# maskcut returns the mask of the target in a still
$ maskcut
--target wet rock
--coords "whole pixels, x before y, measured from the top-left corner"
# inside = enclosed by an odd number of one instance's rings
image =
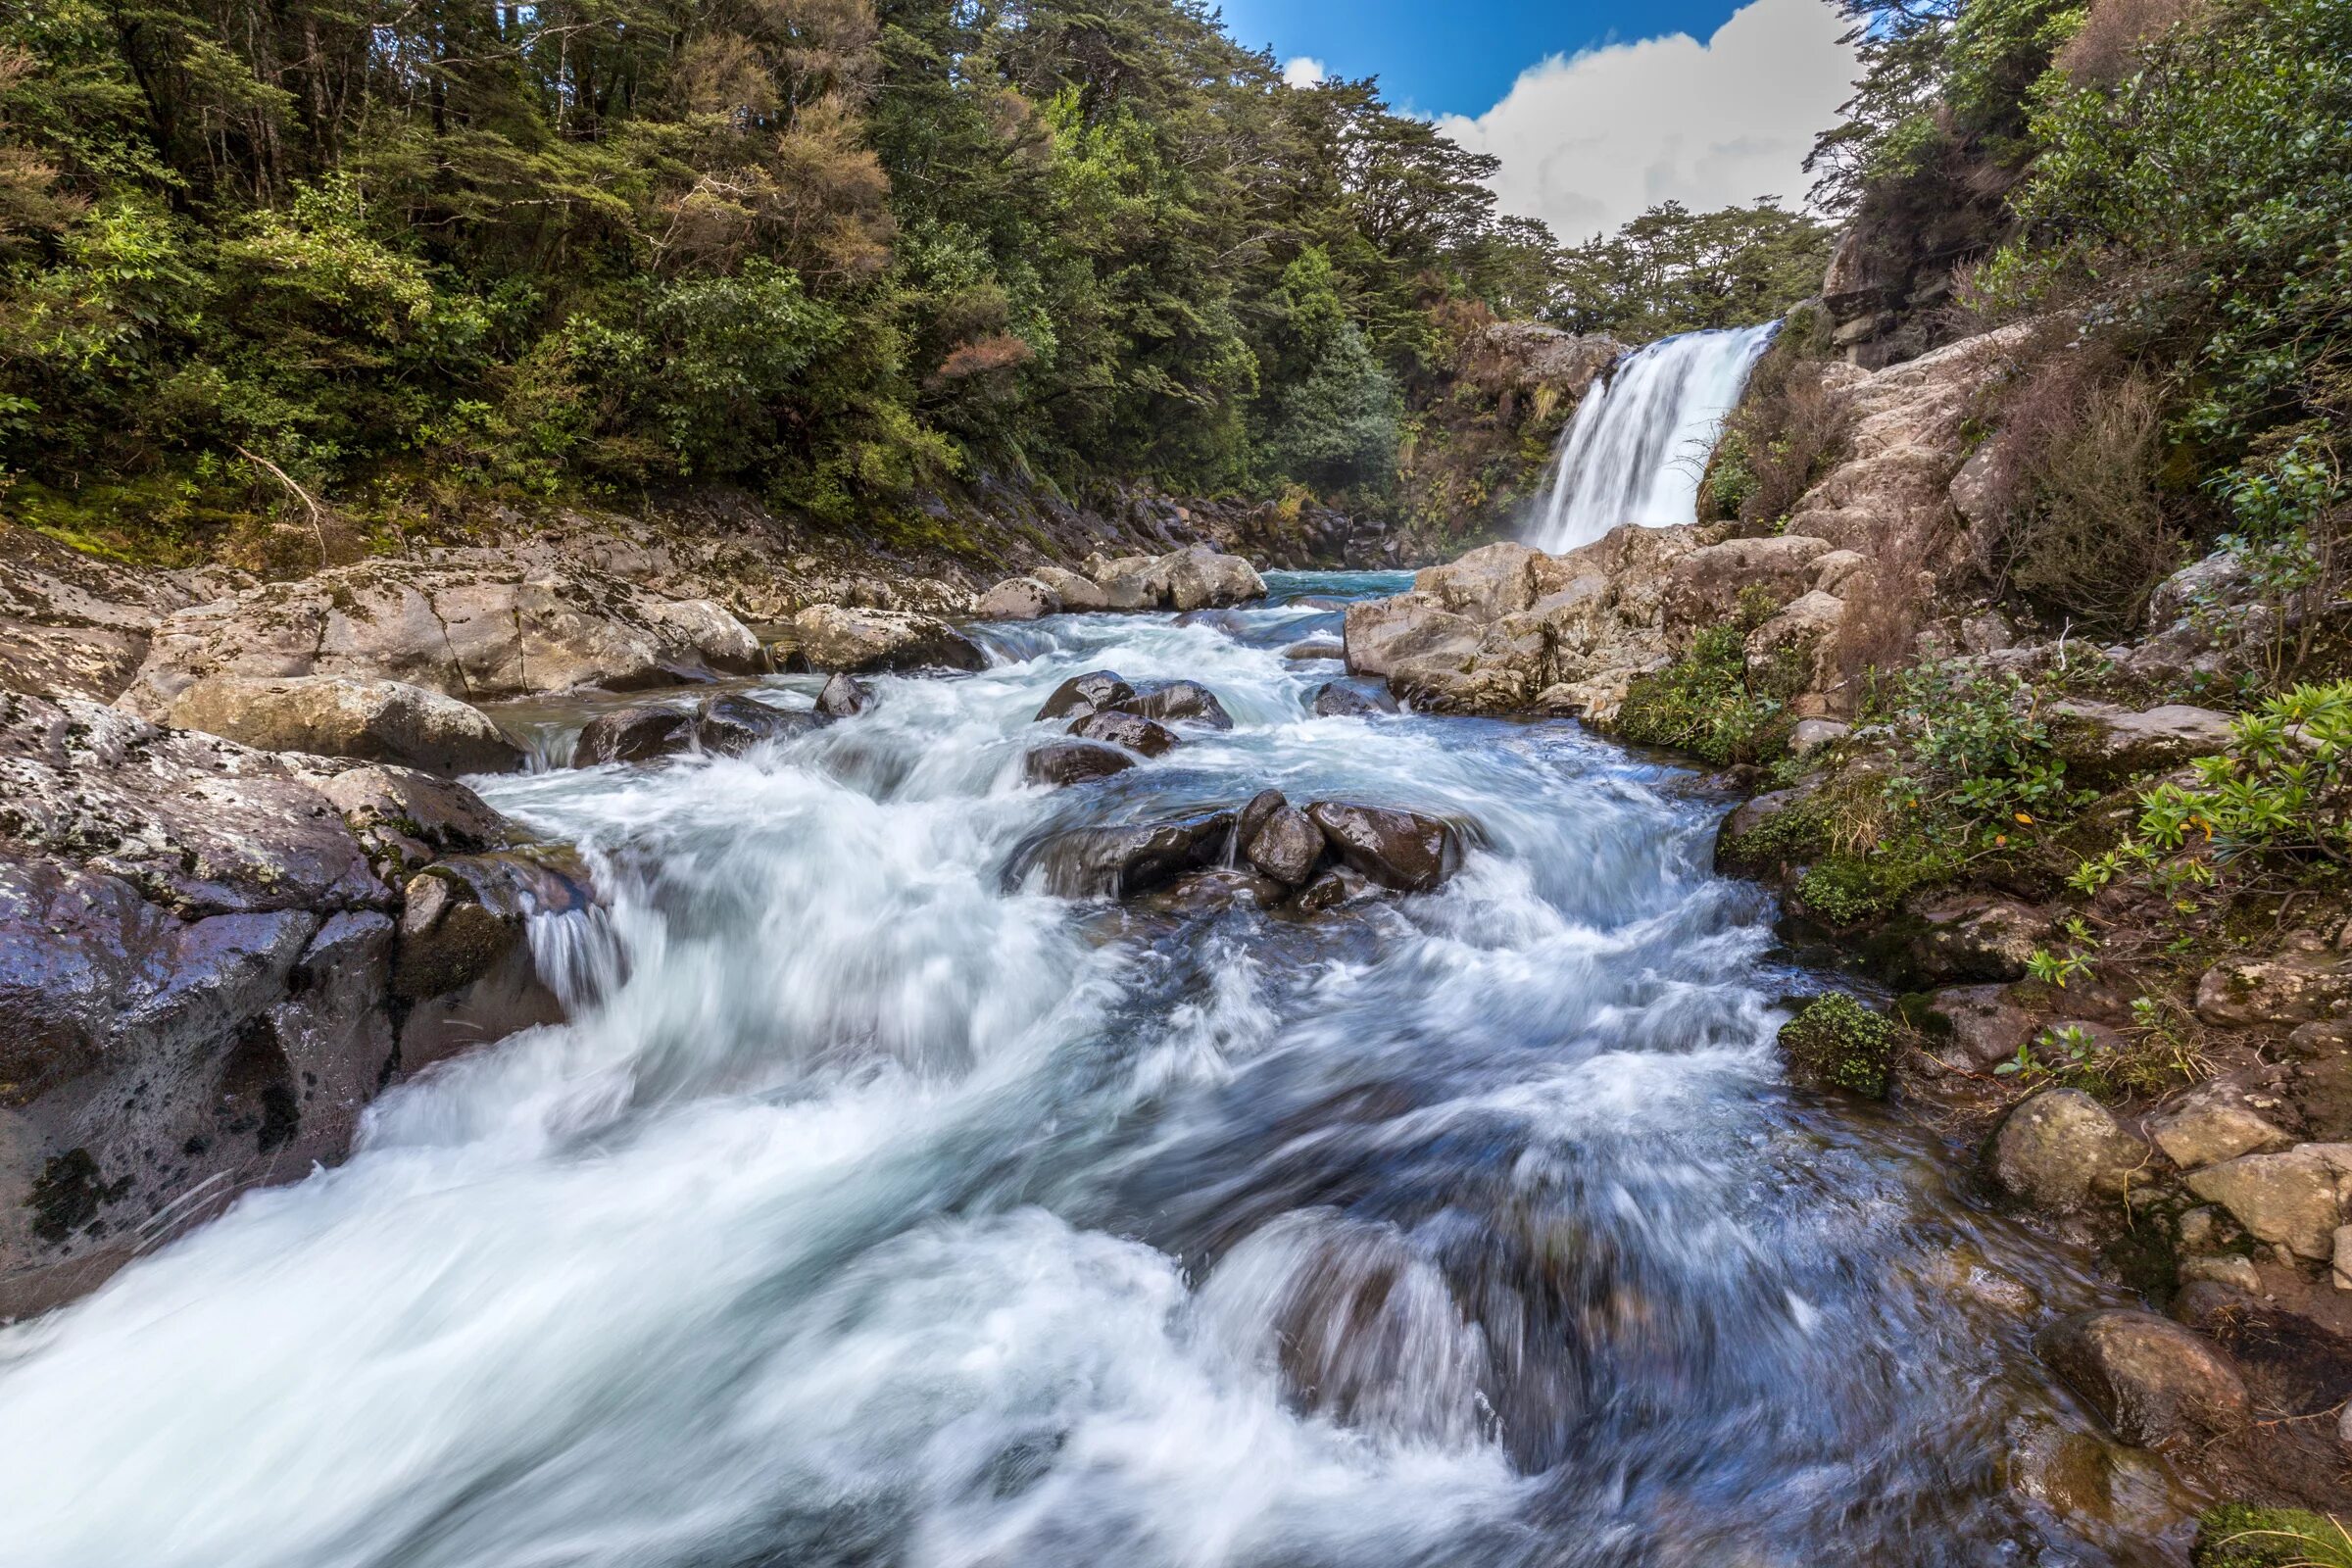
[[[519,946],[523,938],[523,920],[519,911],[485,906],[471,879],[451,868],[439,865],[417,875],[406,886],[393,972],[394,993],[412,1002],[460,990],[488,973]]]
[[[727,694],[708,699],[695,711],[692,728],[692,742],[707,752],[726,756],[741,756],[759,745],[795,738],[825,726],[828,716],[813,710],[786,710],[740,694]]]
[[[1172,883],[1148,895],[1151,906],[1173,912],[1213,913],[1236,907],[1271,908],[1288,897],[1290,889],[1276,881],[1247,869],[1217,867],[1186,873]]]
[[[1282,652],[1282,658],[1291,662],[1305,662],[1321,660],[1341,660],[1345,658],[1345,645],[1338,640],[1327,638],[1312,638],[1289,645]]]
[[[1327,801],[1309,804],[1306,813],[1347,866],[1383,887],[1401,892],[1427,892],[1446,882],[1459,869],[1463,853],[1461,836],[1452,825],[1439,819],[1400,809]]]
[[[288,751],[385,762],[446,774],[511,771],[522,765],[525,756],[479,710],[434,691],[398,681],[337,676],[265,678],[220,675],[194,682],[172,700],[168,717],[172,725],[219,735],[261,750]]]
[[[588,722],[575,742],[571,766],[582,767],[644,761],[689,750],[695,740],[696,716],[692,711],[664,705],[646,704],[599,714]]]
[[[1385,692],[1367,689],[1350,683],[1334,681],[1327,683],[1317,691],[1313,704],[1313,712],[1319,717],[1362,716],[1367,717],[1399,712],[1399,704]]]
[[[2053,750],[2066,761],[2069,780],[2102,790],[2116,788],[2137,775],[2170,771],[2199,757],[2217,755],[2228,749],[2230,715],[2210,709],[2176,705],[2136,711],[2106,704],[2078,701],[2052,705],[2044,724]]]
[[[2334,1232],[2344,1221],[2343,1194],[2352,1184],[2352,1145],[2307,1145],[2279,1152],[2242,1155],[2190,1173],[2184,1182],[2198,1198],[2221,1205],[2255,1238],[2286,1248],[2300,1257],[2323,1261],[2332,1256]]]
[[[187,687],[213,676],[282,678],[317,675],[389,679],[471,702],[558,691],[585,684],[625,691],[763,669],[759,640],[730,613],[706,601],[664,599],[599,571],[566,567],[525,580],[519,566],[459,568],[400,561],[370,561],[292,582],[270,584],[167,615],[155,626],[147,659],[118,705],[142,717],[162,721]]]
[[[1057,687],[1036,713],[1035,721],[1047,721],[1067,717],[1082,718],[1096,711],[1120,708],[1133,701],[1136,694],[1134,688],[1114,672],[1102,669],[1073,677]]]
[[[443,855],[476,853],[504,847],[517,840],[517,830],[470,790],[453,780],[412,769],[367,764],[312,777],[315,785],[336,808],[368,854],[370,864],[389,885],[403,885],[414,870]]]
[[[1179,612],[1236,605],[1263,598],[1267,589],[1255,569],[1243,558],[1195,547],[1164,558],[1163,568],[1167,587],[1167,602]]]
[[[1030,574],[1054,593],[1063,611],[1076,612],[1103,611],[1109,609],[1109,601],[1102,587],[1090,578],[1068,569],[1054,566],[1041,566]]]
[[[1913,972],[1929,983],[2015,981],[2026,976],[2029,960],[2048,933],[2049,921],[2041,911],[2014,902],[1973,895],[1934,899],[1916,910],[1920,925],[1908,945],[1907,958]]]
[[[1348,866],[1342,865],[1326,868],[1295,900],[1295,907],[1299,913],[1312,916],[1349,907],[1377,900],[1383,895],[1383,889],[1368,877]]]
[[[527,1028],[564,1021],[565,1008],[535,968],[526,935],[527,921],[534,915],[576,916],[586,914],[595,900],[584,866],[568,851],[531,850],[450,858],[439,869],[452,906],[441,916],[458,924],[428,934],[418,952],[397,952],[394,969],[396,989],[426,990],[432,983],[424,968],[433,962],[447,965],[444,975],[465,977],[451,989],[414,999],[399,1026],[399,1066],[408,1074]],[[401,948],[407,949],[410,921],[404,909]]]
[[[1061,612],[1063,606],[1061,596],[1044,581],[1032,576],[1022,576],[1000,582],[978,598],[973,607],[974,617],[985,620],[1027,621]]]
[[[926,669],[976,671],[987,666],[981,649],[942,620],[922,613],[822,605],[804,610],[793,619],[794,661],[819,672],[908,671]]]
[[[1061,898],[1109,897],[1126,899],[1166,884],[1186,872],[1209,868],[1224,860],[1237,821],[1235,811],[1218,810],[1130,826],[1080,829],[1049,835],[1017,852],[1005,877],[1008,887],[1018,888],[1034,873],[1042,873],[1046,891]]]
[[[2036,1353],[2087,1400],[2122,1440],[2139,1446],[2160,1447],[2232,1432],[2251,1419],[2251,1399],[2234,1366],[2209,1340],[2171,1320],[2141,1311],[2108,1309],[2075,1314],[2052,1325],[2036,1337]]]
[[[2229,961],[2213,966],[2199,981],[2195,1005],[2199,1017],[2209,1024],[2228,1027],[2269,1024],[2296,1024],[2336,1016],[2352,1002],[2352,971],[2328,953],[2290,952],[2270,959]]]
[[[2251,1153],[2279,1152],[2291,1146],[2293,1139],[2262,1113],[2253,1101],[2257,1098],[2235,1083],[2225,1080],[2199,1086],[2147,1118],[2144,1126],[2155,1144],[2181,1170],[2193,1170]],[[2276,1097],[2261,1097],[2277,1104]]]
[[[1023,759],[1023,779],[1029,784],[1057,788],[1113,775],[1136,766],[1134,756],[1115,747],[1084,741],[1057,741],[1030,750]]]
[[[858,715],[864,710],[870,700],[870,694],[864,685],[846,673],[836,673],[827,680],[816,699],[816,711],[828,718],[839,719]]]
[[[1267,813],[1249,838],[1242,841],[1244,856],[1254,869],[1289,889],[1305,886],[1324,858],[1327,846],[1323,833],[1308,814],[1286,802]]]
[[[2084,1207],[2094,1200],[2117,1199],[2149,1168],[2152,1152],[2089,1096],[2074,1089],[2052,1089],[2036,1094],[2012,1108],[1995,1133],[1986,1151],[1986,1174],[2005,1195],[2044,1211],[2063,1212]]]
[[[1091,713],[1074,721],[1066,733],[1080,739],[1123,747],[1147,757],[1159,757],[1174,749],[1180,740],[1172,731],[1151,719],[1119,709]]]
[[[1109,706],[1163,723],[1188,722],[1218,730],[1232,729],[1233,720],[1213,692],[1191,680],[1167,680],[1136,684],[1130,697]]]
[[[1289,805],[1281,790],[1269,788],[1252,797],[1238,812],[1235,843],[1239,846],[1247,846],[1277,810]]]

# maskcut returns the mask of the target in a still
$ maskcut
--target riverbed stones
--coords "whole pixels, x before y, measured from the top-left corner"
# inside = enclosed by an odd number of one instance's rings
[[[986,657],[976,645],[940,618],[916,612],[820,605],[802,610],[792,620],[792,662],[819,672],[915,671],[929,669],[976,671],[986,667]]]
[[[1073,721],[1066,732],[1077,739],[1122,747],[1148,758],[1163,756],[1180,744],[1174,731],[1149,718],[1123,710],[1106,710],[1088,714]]]
[[[2095,1408],[2102,1419],[2124,1441],[2142,1447],[2163,1447],[2235,1431],[2251,1418],[2251,1399],[2236,1370],[2213,1343],[2180,1324],[2151,1313],[2125,1309],[2105,1309],[2075,1314],[2052,1325],[2035,1338],[2036,1353]]]
[[[1441,819],[1401,809],[1320,800],[1307,806],[1306,813],[1347,866],[1383,887],[1399,892],[1427,892],[1447,880],[1459,869],[1463,853],[1461,836],[1452,825]]]
[[[169,721],[181,728],[200,730],[268,751],[287,751],[392,763],[446,774],[503,772],[521,767],[525,756],[482,711],[438,692],[400,681],[344,676],[251,677],[220,675],[199,680],[180,692],[170,705]]]
[[[1995,1187],[2009,1197],[2047,1212],[2065,1212],[2085,1207],[2095,1200],[2116,1200],[2151,1166],[2152,1152],[2092,1098],[2077,1089],[2044,1090],[2012,1107],[1986,1148],[1986,1173]]]
[[[1266,591],[1263,581],[1247,560],[1200,547],[1192,547],[1165,559],[1165,574],[1169,607],[1180,612],[1236,605],[1263,598]]]
[[[2198,1198],[2221,1205],[2255,1238],[2282,1247],[2301,1258],[2324,1261],[2332,1257],[2334,1233],[2345,1218],[2345,1197],[2352,1192],[2352,1144],[2308,1144],[2278,1152],[2245,1154],[2187,1174],[2185,1184]]]
[[[1029,574],[1053,592],[1063,611],[1077,612],[1105,611],[1109,608],[1108,597],[1098,583],[1080,573],[1056,566],[1041,566]]]
[[[1022,771],[1025,783],[1056,789],[1116,774],[1136,766],[1135,756],[1114,746],[1086,741],[1064,740],[1034,748],[1024,756]]]

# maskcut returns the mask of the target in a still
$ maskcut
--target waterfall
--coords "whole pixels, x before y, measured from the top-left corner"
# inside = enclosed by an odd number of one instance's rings
[[[1698,486],[1722,420],[1739,400],[1751,368],[1778,329],[1778,322],[1755,327],[1688,333],[1647,345],[1623,358],[1582,403],[1559,441],[1548,485],[1527,542],[1555,554],[1591,543],[1625,522],[1656,527],[1694,522]]]

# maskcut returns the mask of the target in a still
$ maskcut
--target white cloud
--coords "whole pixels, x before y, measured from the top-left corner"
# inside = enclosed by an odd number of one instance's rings
[[[1504,211],[1544,219],[1565,242],[1612,231],[1652,204],[1673,198],[1702,211],[1772,195],[1797,206],[1809,182],[1799,168],[1818,131],[1832,124],[1856,74],[1853,53],[1838,42],[1844,24],[1824,0],[1751,0],[1703,43],[1684,34],[1596,48],[1572,57],[1552,57],[1525,71],[1503,100],[1478,118],[1445,117],[1439,124],[1459,143],[1502,160],[1494,183]]]
[[[1327,68],[1321,60],[1305,56],[1299,56],[1287,61],[1282,68],[1282,80],[1293,88],[1311,88],[1323,82],[1327,75]]]

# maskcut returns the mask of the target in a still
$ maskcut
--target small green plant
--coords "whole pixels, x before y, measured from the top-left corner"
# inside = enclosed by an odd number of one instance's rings
[[[1999,677],[1930,660],[1874,688],[1872,705],[1878,715],[1894,724],[1904,746],[1904,768],[1885,785],[1889,804],[1908,811],[1934,810],[1956,821],[1979,852],[2007,849],[2013,836],[2094,799],[2095,793],[2071,791],[2039,712],[2039,694],[2012,673]]]
[[[1830,993],[1816,998],[1780,1031],[1779,1044],[1788,1061],[1808,1078],[1874,1097],[1884,1097],[1898,1032],[1893,1022],[1842,993]]]
[[[2069,980],[2084,977],[2092,971],[2088,955],[2077,950],[2059,956],[2044,948],[2032,953],[2027,965],[2029,977],[2064,990]]]
[[[2043,1031],[2035,1041],[2021,1045],[2014,1058],[1996,1065],[1994,1073],[2005,1076],[2015,1075],[2026,1081],[2043,1078],[2066,1079],[2089,1070],[2097,1054],[2096,1042],[2088,1030],[2079,1025],[2065,1025]]]
[[[2346,825],[2352,807],[2344,769],[2352,758],[2352,681],[2321,686],[2300,686],[2236,718],[2226,753],[2196,760],[2197,786],[2161,785],[2143,796],[2140,833],[2161,850],[2177,851],[2200,836],[2224,858],[2256,850],[2291,857],[2321,857],[2339,864],[2352,859]]]

